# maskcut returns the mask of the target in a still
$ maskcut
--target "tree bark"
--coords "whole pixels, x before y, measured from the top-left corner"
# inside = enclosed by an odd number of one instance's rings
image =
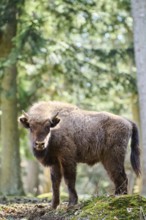
[[[51,184],[50,173],[50,169],[48,167],[44,167],[46,168],[43,168],[43,176],[42,189],[42,193],[47,193],[51,192]]]
[[[146,196],[146,162],[145,158],[146,152],[146,127],[145,129],[146,121],[146,1],[144,0],[132,0],[132,13],[133,17],[134,37],[135,58],[137,70],[138,94],[139,93],[140,114],[141,121],[142,141],[142,148],[143,146],[142,155],[142,194]]]
[[[39,171],[40,173],[39,165],[38,161],[34,160],[28,160],[27,163],[27,176],[25,177],[26,187],[26,192],[31,194],[35,195],[35,196],[39,194]]]
[[[20,164],[19,141],[18,129],[17,116],[17,72],[16,63],[15,59],[11,59],[4,70],[2,81],[1,102],[2,115],[1,120],[1,140],[2,148],[1,159],[0,192],[5,195],[19,195],[23,193],[20,171]],[[16,33],[17,22],[16,19],[16,1],[12,8],[10,16],[5,25],[5,30],[3,30],[0,48],[1,48],[0,57],[4,59],[8,59],[12,55],[12,51],[14,47],[12,40]]]

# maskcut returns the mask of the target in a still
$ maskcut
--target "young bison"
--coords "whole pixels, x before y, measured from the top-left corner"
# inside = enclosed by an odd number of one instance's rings
[[[98,162],[102,163],[108,174],[115,185],[115,194],[127,194],[127,187],[128,181],[125,173],[124,162],[128,142],[131,136],[131,164],[137,176],[140,176],[140,154],[138,132],[136,124],[122,117],[105,112],[94,112],[82,110],[73,105],[57,102],[53,102],[40,102],[35,104],[29,109],[28,113],[24,113],[19,119],[23,126],[30,130],[33,152],[37,159],[45,166],[50,166],[51,173],[52,187],[53,192],[52,207],[55,208],[59,205],[59,188],[62,176],[63,176],[67,185],[69,193],[69,206],[76,204],[78,199],[75,187],[76,175],[76,167],[78,162],[86,163],[90,165],[93,165]]]

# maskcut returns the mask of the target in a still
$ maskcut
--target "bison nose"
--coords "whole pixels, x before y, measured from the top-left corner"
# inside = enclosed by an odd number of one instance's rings
[[[38,150],[43,150],[45,147],[45,142],[44,141],[40,142],[41,141],[36,141],[35,144],[35,148]]]

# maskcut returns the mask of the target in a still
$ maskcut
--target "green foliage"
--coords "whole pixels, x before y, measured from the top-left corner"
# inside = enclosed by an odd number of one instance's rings
[[[61,1],[63,0],[54,1],[30,2],[26,0],[25,2],[19,2],[15,1],[18,9],[18,15],[17,34],[13,41],[15,47],[9,57],[5,62],[1,62],[1,68],[9,64],[9,60],[15,62],[17,60],[19,73],[18,78],[19,103],[20,109],[25,108],[31,103],[38,99],[58,99],[73,102],[90,109],[103,109],[102,105],[97,107],[97,103],[101,103],[109,110],[119,112],[123,104],[122,99],[125,92],[130,95],[131,93],[136,92],[135,73],[133,67],[133,46],[131,41],[132,23],[129,12],[130,2],[126,1],[114,2],[101,0],[99,1],[77,1],[73,0]],[[11,8],[10,5],[15,2],[7,4],[2,3],[1,10],[2,15],[1,26],[3,27],[9,13],[4,13],[5,10]],[[118,93],[119,101],[109,100],[110,104],[108,109],[106,106],[107,98],[110,92],[113,97]]]
[[[30,97],[34,97],[34,99],[30,98],[30,104],[33,100],[40,99],[58,99],[73,102],[90,109],[101,109],[95,105],[98,103],[106,103],[109,93],[113,96],[118,93],[119,101],[109,100],[111,103],[109,109],[105,106],[109,110],[119,112],[123,104],[122,99],[125,92],[130,94],[136,91],[135,75],[130,72],[134,73],[133,64],[133,49],[131,45],[131,21],[127,11],[126,12],[124,7],[121,14],[121,6],[113,2],[114,6],[103,1],[97,3],[93,1],[86,2],[78,1],[53,1],[48,3],[44,1],[44,9],[38,2],[33,4],[33,8],[26,13],[29,15],[29,20],[23,24],[23,19],[21,19],[24,27],[16,39],[21,39],[20,44],[24,47],[23,57],[27,65],[23,61],[19,62],[20,72],[24,72],[25,80],[29,81],[27,91],[23,85],[19,90],[26,90],[20,93],[26,94],[26,99],[29,100],[27,94],[31,93]],[[24,46],[23,39],[29,39],[25,48]],[[29,35],[31,27],[34,38]],[[20,73],[19,80],[24,81]],[[39,9],[34,14],[35,8]],[[40,14],[43,15],[40,20]],[[25,100],[22,104],[24,107]],[[27,16],[23,16],[27,20]],[[20,100],[24,100],[20,96]],[[17,48],[22,48],[21,45]],[[117,109],[114,108],[117,104]],[[37,87],[33,85],[38,84]]]
[[[5,28],[3,27],[7,24],[8,20],[10,22],[14,19],[13,15],[15,12],[16,9],[19,15],[20,11],[21,13],[21,9],[23,5],[24,1],[25,0],[1,0],[0,9],[0,15],[1,19],[0,20],[0,28]],[[0,33],[2,33],[1,31]]]

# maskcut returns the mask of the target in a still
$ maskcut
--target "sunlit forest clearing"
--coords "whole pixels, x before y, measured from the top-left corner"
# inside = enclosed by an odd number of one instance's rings
[[[0,5],[0,135],[0,219],[35,219],[142,219],[146,219],[146,162],[145,158],[146,150],[146,71],[146,2],[142,0],[98,0],[49,0],[34,1],[22,0],[1,0]],[[126,152],[126,157],[124,162],[125,170],[128,180],[128,195],[115,195],[115,183],[119,178],[114,182],[113,178],[108,173],[109,166],[104,166],[103,162],[91,166],[87,166],[86,155],[80,162],[74,169],[61,165],[60,172],[68,168],[70,176],[61,182],[60,188],[61,196],[61,202],[54,205],[55,211],[52,207],[55,192],[59,189],[53,186],[56,180],[57,171],[54,172],[54,180],[51,172],[53,165],[49,165],[50,169],[40,164],[33,154],[32,139],[27,131],[18,122],[21,116],[26,116],[30,106],[39,101],[56,101],[69,103],[87,111],[106,112],[121,116],[124,121],[129,120],[137,124],[139,133],[134,140],[136,144],[140,140],[140,145],[135,149],[141,149],[141,175],[137,178],[140,173],[139,162],[132,166],[130,161],[140,157],[139,150],[135,151],[134,158],[131,154],[131,142],[129,142]],[[124,175],[123,185],[126,178],[124,171],[119,169],[120,159],[113,169],[120,176]],[[78,144],[85,143],[86,138],[91,145],[93,140],[86,135]],[[75,185],[79,200],[78,205],[76,193],[70,184]],[[123,139],[119,140],[119,145],[124,142],[124,133],[120,132]],[[63,138],[68,141],[69,131]],[[115,152],[112,147],[108,154]],[[76,130],[77,134],[85,132],[84,128],[82,132]],[[92,129],[88,129],[90,134],[94,133]],[[70,162],[73,154],[66,160]],[[137,170],[137,177],[132,169]],[[120,191],[116,194],[127,194]],[[60,120],[58,112],[55,116]],[[68,208],[68,202],[73,205]],[[113,153],[116,159],[118,154]],[[115,141],[118,137],[113,135]],[[74,179],[74,184],[72,179],[75,172]],[[103,137],[104,142],[108,140]]]

